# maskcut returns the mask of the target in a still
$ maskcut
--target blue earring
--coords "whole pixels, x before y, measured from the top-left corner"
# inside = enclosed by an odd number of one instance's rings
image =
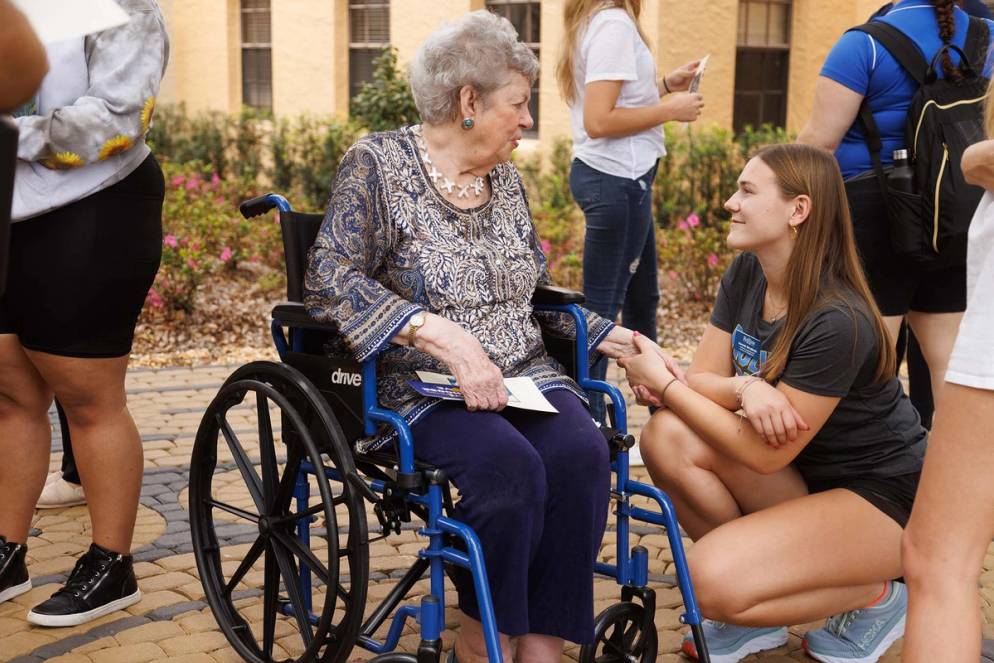
[[[474,119],[467,117],[462,121],[462,128],[465,130],[471,130],[475,125]]]

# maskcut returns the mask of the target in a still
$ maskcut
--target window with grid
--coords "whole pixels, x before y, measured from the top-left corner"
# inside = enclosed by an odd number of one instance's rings
[[[378,1],[366,0],[349,0],[349,85],[350,97],[355,96],[364,84],[373,80],[373,62],[390,44],[389,11],[389,2],[382,0]]]
[[[791,11],[791,0],[748,0],[739,2],[733,125],[735,131],[741,131],[748,125],[758,127],[766,123],[783,127],[786,120]]]
[[[272,110],[272,65],[270,0],[241,0],[240,18],[241,22],[242,80],[242,101],[246,106]]]
[[[525,0],[486,0],[486,8],[490,11],[508,19],[517,31],[520,40],[529,46],[538,58],[540,53],[541,2]],[[525,134],[531,137],[536,137],[539,118],[539,81],[536,79],[531,91],[529,110],[534,122],[533,129]]]

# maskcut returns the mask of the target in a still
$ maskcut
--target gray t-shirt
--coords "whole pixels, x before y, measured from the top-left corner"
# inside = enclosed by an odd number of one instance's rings
[[[779,380],[805,393],[842,398],[828,419],[793,463],[807,481],[830,481],[858,476],[891,477],[920,471],[926,447],[926,432],[915,409],[905,394],[897,376],[878,383],[873,380],[879,360],[878,341],[870,314],[860,297],[854,293],[844,293],[838,300],[815,309],[801,325],[793,342],[784,371]],[[783,320],[770,323],[761,318],[767,283],[758,259],[752,253],[742,253],[723,275],[710,323],[732,335],[732,360],[737,375],[758,375]]]

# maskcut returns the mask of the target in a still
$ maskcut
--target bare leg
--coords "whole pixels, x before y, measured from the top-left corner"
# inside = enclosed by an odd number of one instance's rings
[[[94,359],[70,358],[28,351],[31,361],[52,388],[67,414],[78,468],[85,489],[93,526],[93,539],[96,544],[112,551],[127,554],[130,550],[142,480],[143,458],[139,434],[127,406],[124,382],[128,358]]]
[[[675,415],[665,409],[654,414],[643,430],[640,442],[643,457],[654,483],[666,491],[674,503],[680,523],[693,539],[697,540],[716,527],[752,512],[807,494],[807,486],[792,467],[770,475],[762,475],[714,451]]]
[[[933,396],[936,403],[944,386],[944,379],[949,360],[963,314],[959,313],[950,313],[936,314],[911,311],[907,316],[918,342],[929,369]]]
[[[906,663],[932,663],[940,660],[946,663],[976,662],[980,654],[981,627],[977,584],[986,550],[994,533],[994,484],[989,480],[994,468],[994,450],[991,446],[990,431],[994,429],[994,392],[946,383],[936,411],[936,416],[914,509],[903,540],[903,559],[909,594],[909,609],[904,654]]]
[[[489,663],[484,637],[482,623],[461,612],[460,627],[454,646],[455,655],[459,663]],[[503,634],[499,634],[499,640],[504,662],[509,663],[514,660],[509,637]]]
[[[43,487],[48,468],[51,439],[51,430],[47,412],[52,400],[52,393],[29,360],[15,334],[0,335],[0,459],[0,484],[5,496],[0,502],[0,532],[9,542],[26,543],[35,504]]]
[[[716,529],[699,540],[687,554],[702,612],[708,617],[746,626],[774,626],[806,622],[866,605],[879,595],[883,582],[901,574],[900,551],[901,528],[896,522],[861,497],[848,490],[836,489],[794,499],[742,517]],[[776,569],[776,573],[756,573],[756,569]]]
[[[891,343],[896,346],[900,332],[901,326],[904,320],[904,316],[882,316],[883,321],[890,337]]]

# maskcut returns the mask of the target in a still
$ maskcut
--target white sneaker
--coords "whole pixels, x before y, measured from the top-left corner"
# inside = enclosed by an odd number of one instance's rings
[[[41,509],[61,508],[85,504],[86,500],[82,486],[71,483],[62,478],[61,472],[54,472],[48,475],[45,486],[35,507]]]

